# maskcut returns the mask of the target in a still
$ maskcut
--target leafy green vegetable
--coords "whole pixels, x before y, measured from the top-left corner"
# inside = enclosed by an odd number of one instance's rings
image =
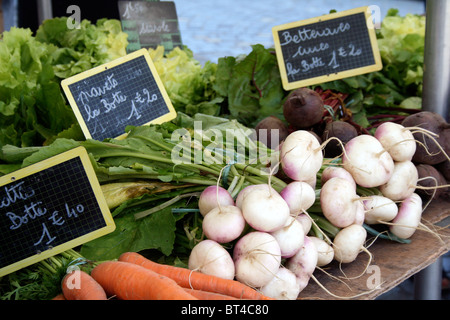
[[[383,64],[383,69],[379,71],[321,84],[320,87],[325,90],[330,89],[349,94],[348,98],[345,100],[346,106],[352,112],[354,121],[366,129],[371,127],[371,117],[382,114],[391,115],[406,115],[421,108],[421,100],[423,80],[423,75],[425,23],[425,16],[409,14],[403,17],[399,16],[397,9],[391,9],[383,20],[380,28],[377,32],[377,40]]]
[[[8,144],[23,147],[41,145],[58,133],[72,126],[77,121],[71,109],[67,106],[59,86],[59,82],[53,71],[53,54],[56,50],[55,46],[42,43],[36,40],[29,29],[13,28],[9,31],[4,32],[3,37],[0,41],[0,147]]]
[[[62,79],[69,77],[115,59],[126,55],[127,39],[128,35],[122,31],[120,21],[115,19],[98,19],[95,25],[88,20],[82,20],[80,24],[80,28],[67,28],[67,17],[57,17],[55,18],[46,20],[41,24],[36,32],[36,40],[56,46],[59,49],[54,51],[53,56],[54,60],[53,65],[55,74]]]
[[[80,29],[71,29],[67,27],[67,17],[47,19],[39,28],[34,38],[30,29],[14,28],[3,33],[3,37],[0,41],[0,147],[8,144],[21,147],[38,146],[51,143],[58,137],[63,137],[75,139],[83,139],[84,137],[74,115],[61,90],[60,80],[110,61],[126,54],[127,34],[122,32],[120,21],[112,19],[99,19],[95,25],[84,19],[80,25]]]
[[[82,255],[100,260],[116,259],[120,253],[131,251],[137,252],[147,249],[157,249],[166,255],[170,255],[173,249],[175,238],[175,219],[171,212],[170,208],[166,208],[147,217],[147,218],[136,221],[132,214],[122,215],[114,219],[116,226],[115,231],[100,238],[95,239],[83,245],[81,251]]]
[[[61,253],[19,270],[0,278],[0,300],[48,300],[53,298],[58,294],[62,292],[61,283],[67,272],[68,267],[75,265],[81,269],[88,272],[92,266],[86,263],[86,259],[73,249],[70,249]]]
[[[403,87],[413,95],[421,96],[423,76],[424,48],[425,42],[425,30],[426,20],[425,16],[414,14],[407,14],[403,17],[399,16],[397,9],[391,9],[383,20],[378,35],[378,44],[381,56],[385,65],[386,72],[391,76],[390,78],[397,83],[399,87]]]
[[[246,56],[241,59],[230,57],[219,58],[216,79],[214,86],[215,90],[223,96],[227,98],[228,110],[232,118],[236,119],[241,123],[249,127],[253,127],[262,119],[270,115],[274,115],[282,117],[282,100],[287,96],[282,86],[281,79],[275,54],[269,49],[264,48],[262,45],[257,44],[252,46],[252,51]]]
[[[150,56],[169,96],[173,105],[176,110],[190,115],[194,115],[200,113],[218,116],[221,112],[221,104],[224,99],[215,92],[212,87],[215,79],[217,64],[207,61],[203,67],[198,61],[193,58],[193,53],[186,47],[182,48],[176,47],[165,55],[164,46],[159,46],[155,49],[149,48]]]
[[[192,117],[179,112],[177,118],[172,121],[157,125],[127,127],[128,136],[122,140],[110,139],[99,141],[90,139],[82,141],[62,138],[55,140],[51,145],[16,152],[17,148],[9,146],[3,147],[1,153],[5,159],[21,161],[24,167],[79,146],[85,147],[88,153],[117,227],[114,232],[84,244],[81,250],[82,255],[89,259],[97,260],[114,259],[126,251],[137,251],[155,249],[168,256],[177,248],[191,248],[196,242],[192,235],[193,230],[186,228],[186,221],[194,215],[186,212],[172,212],[172,209],[197,209],[197,197],[205,187],[217,184],[220,176],[219,184],[227,188],[235,195],[244,187],[250,184],[267,183],[269,177],[268,166],[271,162],[274,151],[259,143],[252,140],[253,131],[234,120],[209,115],[199,114]],[[271,181],[274,188],[279,191],[287,184],[273,175]],[[190,225],[201,234],[200,223],[193,221]],[[180,227],[186,234],[179,234]],[[170,183],[170,188],[161,183]]]

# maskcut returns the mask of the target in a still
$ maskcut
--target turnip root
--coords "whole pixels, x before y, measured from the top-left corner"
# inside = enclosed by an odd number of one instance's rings
[[[316,92],[308,88],[299,88],[290,93],[283,105],[283,114],[287,122],[297,129],[302,129],[309,128],[321,121],[325,110],[323,101],[320,95]]]
[[[307,210],[314,204],[315,200],[315,192],[313,188],[307,182],[299,181],[293,181],[288,184],[280,193],[281,197],[285,200],[288,205],[290,209],[290,213],[295,216],[300,214]]]
[[[280,267],[278,271],[275,275],[272,280],[268,283],[260,288],[260,290],[265,296],[273,298],[277,300],[296,300],[300,292],[300,285],[299,281],[293,272],[286,268]]]
[[[317,266],[322,267],[327,265],[332,262],[332,261],[334,257],[334,250],[332,246],[328,244],[325,240],[316,237],[310,236],[312,237],[309,237],[316,247],[317,248],[318,256]]]
[[[361,201],[361,197],[357,196],[358,197],[354,200],[356,203],[356,208],[355,219],[353,223],[354,224],[362,225],[364,223],[365,217],[365,210],[363,202]],[[355,200],[358,199],[360,200]]]
[[[305,130],[299,130],[291,133],[285,140],[281,148],[280,160],[283,171],[287,176],[293,180],[300,181],[314,181],[317,173],[321,167],[323,162],[323,156],[320,143],[314,135]]]
[[[400,205],[398,213],[396,217],[392,221],[389,227],[390,232],[402,239],[408,239],[414,234],[420,223],[422,214],[422,201],[419,195],[414,193],[408,197],[409,198],[404,199]]]
[[[418,179],[418,173],[415,165],[411,161],[407,160],[408,161],[394,162],[394,169],[390,179],[384,184],[378,187],[379,189],[385,197],[395,201],[399,201],[404,199],[410,196],[415,190],[417,185]]]
[[[303,228],[305,235],[308,234],[312,226],[312,219],[307,214],[303,213],[296,216],[296,220],[300,222],[303,227]]]
[[[280,194],[271,188],[266,187],[266,188],[257,187],[249,190],[249,191],[242,200],[242,213],[246,222],[253,228],[259,231],[272,232],[282,228],[290,215],[290,209],[286,202],[280,195]]]
[[[334,257],[335,260],[341,263],[349,263],[355,260],[361,250],[365,250],[364,245],[367,235],[366,230],[361,225],[353,224],[342,229],[338,232],[333,241]]]
[[[230,254],[218,243],[212,240],[204,240],[195,245],[191,251],[188,262],[188,268],[191,270],[195,270],[207,274],[212,275],[226,279],[234,279],[235,273],[235,269],[234,262]]]
[[[346,179],[338,177],[335,177],[328,180],[322,187],[320,193],[320,203],[323,213],[327,220],[337,227],[342,228],[349,226],[355,221],[357,209],[357,205],[356,201],[360,200],[352,183]]]
[[[392,122],[385,122],[378,126],[374,134],[375,138],[377,138],[385,149],[389,152],[392,157],[394,161],[411,161],[416,151],[416,142],[412,133],[410,130],[399,124]]]
[[[363,187],[377,187],[387,182],[390,178],[394,169],[394,162],[390,154],[386,151],[378,140],[374,137],[366,134],[362,134],[349,141],[345,146],[345,152],[342,158],[343,168],[350,172],[357,184]]]
[[[250,286],[255,288],[264,286],[270,282],[278,271],[281,265],[281,251],[278,242],[273,236],[265,232],[255,231],[246,234],[237,241],[233,250],[233,257],[236,272],[235,276],[237,280]]]
[[[206,187],[200,195],[198,202],[198,206],[201,214],[204,216],[211,210],[219,205],[235,205],[234,200],[229,192],[224,187],[214,185]]]
[[[236,198],[235,205],[241,209],[242,209],[242,203],[247,194],[252,190],[257,188],[262,189],[266,189],[272,191],[272,190],[276,192],[276,190],[271,187],[267,184],[253,184],[255,185],[251,185],[247,186],[239,192]]]
[[[369,196],[363,201],[365,211],[365,223],[370,224],[376,224],[393,220],[397,215],[398,211],[398,207],[396,203],[392,200],[386,197],[377,195]]]
[[[314,271],[317,266],[318,256],[318,251],[314,243],[309,236],[305,236],[304,242],[302,248],[292,257],[287,260],[285,266],[295,274],[299,281],[301,291],[306,287]]]
[[[303,244],[304,239],[305,235],[302,224],[293,217],[289,217],[286,222],[285,226],[269,234],[275,237],[280,247],[281,253],[281,258],[290,258],[299,251]]]
[[[206,237],[219,243],[225,243],[233,241],[239,237],[245,228],[246,222],[242,214],[241,209],[233,205],[221,206],[211,209],[203,219],[202,228]]]
[[[321,182],[322,186],[325,182],[334,177],[340,177],[349,180],[354,186],[356,191],[356,183],[352,175],[345,169],[341,167],[337,167],[329,166],[322,171],[321,180]]]

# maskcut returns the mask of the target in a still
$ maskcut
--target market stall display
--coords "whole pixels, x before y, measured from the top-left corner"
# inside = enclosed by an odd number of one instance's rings
[[[425,127],[411,119],[423,117],[440,118],[420,109],[423,63],[424,17],[413,15],[399,17],[393,9],[383,22],[377,38],[384,67],[380,70],[301,89],[315,97],[320,116],[307,126],[291,122],[285,109],[294,105],[293,93],[283,88],[274,49],[255,44],[250,54],[242,57],[225,57],[214,63],[199,64],[187,47],[174,49],[165,55],[163,46],[148,51],[178,117],[165,123],[126,127],[124,138],[85,139],[60,88],[62,80],[125,55],[126,37],[115,20],[101,20],[95,26],[84,20],[82,31],[64,29],[64,18],[47,19],[34,37],[26,30],[16,28],[4,33],[0,48],[5,62],[0,73],[9,81],[0,85],[4,97],[1,105],[0,173],[5,175],[77,147],[86,148],[115,224],[115,231],[60,254],[0,278],[1,296],[6,299],[52,299],[63,291],[60,284],[68,266],[82,269],[103,285],[108,296],[120,299],[138,299],[144,296],[126,296],[135,280],[126,269],[132,270],[148,283],[155,274],[128,261],[113,261],[137,252],[146,259],[212,278],[227,279],[230,287],[245,286],[261,292],[269,299],[338,298],[373,298],[416,270],[426,266],[426,262],[409,265],[407,273],[381,264],[384,282],[377,278],[368,286],[367,273],[379,264],[380,258],[401,251],[420,250],[430,258],[448,251],[448,228],[434,225],[448,215],[448,182],[443,179],[439,185],[421,185],[417,166],[419,150],[439,169],[450,161],[448,143],[440,138],[450,132],[444,119],[435,126]],[[257,135],[255,129],[266,117],[275,117],[284,127],[285,135],[272,140],[271,148],[267,147],[268,135]],[[151,290],[156,294],[144,297],[170,299],[171,295],[157,296],[166,286],[173,286],[174,298],[194,298],[194,293],[179,288],[181,284],[168,281]],[[344,139],[331,124],[350,124],[351,135]],[[217,249],[220,258],[213,259],[201,253],[202,245]],[[109,282],[123,269],[130,283],[117,284]],[[384,201],[382,207],[391,205],[393,212],[374,213],[376,200]],[[346,293],[334,284],[354,280],[350,284],[354,292]],[[210,208],[203,212],[200,201],[209,192]],[[324,151],[332,142],[339,155],[328,156]],[[402,140],[388,135],[393,127],[406,137]],[[306,105],[301,93],[293,92],[302,105]],[[410,144],[411,153],[397,149]],[[428,250],[421,249],[421,240],[427,243]],[[217,196],[223,194],[228,198],[222,203]],[[436,200],[435,190],[444,190]],[[433,191],[426,194],[418,195],[419,190]],[[317,248],[326,247],[328,256]],[[339,276],[340,263],[346,267]],[[398,178],[407,175],[404,183]]]

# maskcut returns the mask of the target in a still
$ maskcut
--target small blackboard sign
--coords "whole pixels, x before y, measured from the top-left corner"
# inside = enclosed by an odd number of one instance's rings
[[[288,90],[321,83],[379,70],[383,67],[378,48],[375,31],[369,7],[362,7],[305,20],[273,27],[272,31],[283,87]]]
[[[163,46],[166,52],[170,52],[173,48],[182,46],[181,34],[179,29],[178,18],[176,10],[175,3],[171,1],[118,1],[119,14],[123,31],[128,34],[128,40],[127,53],[132,52],[141,48],[155,48],[159,45]]]
[[[11,173],[0,178],[0,277],[96,238],[111,232],[115,229],[115,224],[105,200],[86,150],[82,146],[73,149]]]
[[[123,57],[63,80],[61,84],[86,138],[91,138],[101,141],[107,138],[123,138],[126,134],[125,129],[128,124],[137,126],[152,123],[160,123],[168,121],[176,117],[176,113],[154,66],[147,49],[141,49]]]

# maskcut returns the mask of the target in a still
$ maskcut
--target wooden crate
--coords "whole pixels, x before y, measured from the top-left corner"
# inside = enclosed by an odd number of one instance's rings
[[[376,239],[369,249],[373,256],[370,267],[366,270],[369,256],[363,252],[359,254],[357,260],[349,264],[339,264],[334,261],[323,270],[336,277],[339,277],[342,281],[334,279],[328,274],[316,269],[314,275],[325,288],[334,294],[341,297],[351,297],[361,294],[363,295],[351,299],[374,299],[393,288],[434,262],[441,256],[449,251],[450,247],[450,199],[447,197],[443,199],[432,201],[423,214],[423,222],[432,228],[439,229],[440,239],[429,232],[417,230],[411,238],[411,243],[404,244],[382,239]],[[300,294],[298,299],[342,299],[333,296],[328,293],[311,279],[308,285]],[[373,288],[379,274],[379,285],[378,290]],[[343,280],[344,273],[347,278],[355,278],[350,280]],[[371,235],[367,237],[369,243]]]

